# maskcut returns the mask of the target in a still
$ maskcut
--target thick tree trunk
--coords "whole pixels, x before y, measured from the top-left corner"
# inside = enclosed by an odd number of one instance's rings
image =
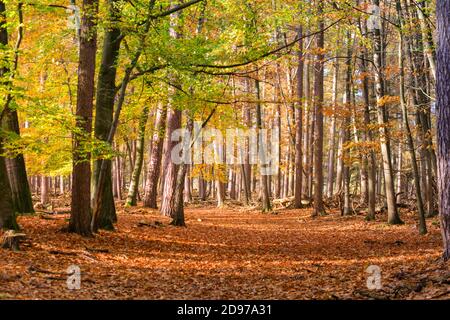
[[[168,202],[165,206],[165,210],[164,214],[172,218],[171,225],[178,226],[185,226],[184,209],[183,195],[184,191],[184,184],[187,167],[186,158],[188,157],[184,152],[190,152],[190,148],[192,136],[193,128],[193,121],[187,112],[185,112],[187,120],[187,127],[186,125],[187,133],[184,139],[184,145],[181,164],[179,165],[176,173],[176,177],[174,187],[174,192],[172,197],[166,198]]]
[[[117,25],[119,17],[118,7],[117,9],[118,0],[108,0],[108,20],[111,24],[105,31],[103,46],[102,59],[99,72],[98,79],[96,102],[96,112],[94,132],[96,138],[105,141],[107,140],[112,125],[115,99],[116,94],[116,81],[117,65],[121,41],[120,30]],[[113,192],[112,167],[111,159],[102,159],[94,161],[93,174],[93,180],[92,184],[93,190],[92,195],[95,195],[99,177],[100,170],[103,161],[107,167],[105,174],[105,186],[100,196],[102,197],[102,205],[99,212],[100,218],[98,228],[110,230],[114,229],[113,223],[117,221]]]
[[[444,249],[443,250],[443,257],[445,261],[450,260],[450,2],[446,0],[437,0],[437,7],[436,7],[438,35],[437,66],[437,79],[436,83],[437,103],[437,133],[438,155],[438,177],[439,199],[439,210]]]
[[[13,201],[11,193],[11,189],[8,178],[7,171],[4,158],[0,156],[0,191],[1,189],[0,198],[0,229],[12,229],[17,230],[18,226],[16,220]],[[4,5],[0,0],[0,11]],[[2,146],[0,140],[0,152],[2,152]]]
[[[157,112],[152,140],[152,147],[148,166],[146,187],[143,201],[145,207],[157,209],[157,193],[158,179],[160,174],[160,170],[162,157],[162,150],[164,141],[164,137],[166,125],[167,108],[163,106],[159,107]]]
[[[166,139],[167,139],[166,164],[167,162],[166,168],[164,173],[163,171],[164,179],[164,185],[162,197],[162,201],[160,210],[163,215],[167,216],[171,216],[171,212],[172,212],[176,209],[170,206],[173,204],[173,198],[175,194],[175,190],[177,178],[178,166],[172,160],[170,156],[173,148],[179,143],[175,141],[171,141],[171,137],[173,132],[181,127],[181,120],[182,114],[181,110],[177,109],[171,106],[168,112],[167,129]]]
[[[91,200],[90,196],[91,190],[91,181],[90,154],[81,152],[85,140],[90,134],[92,130],[92,117],[93,109],[95,66],[96,48],[96,23],[98,7],[98,0],[83,0],[80,39],[78,77],[77,102],[76,114],[77,118],[76,127],[83,133],[73,133],[73,183],[71,207],[71,214],[69,226],[69,230],[84,236],[89,236],[92,234],[91,229]]]
[[[14,211],[20,213],[32,213],[34,212],[30,189],[27,176],[24,158],[22,154],[18,154],[11,158],[5,158],[6,166],[10,184],[14,207]],[[18,111],[10,109],[8,101],[7,100],[3,107],[5,110],[0,111],[3,113],[2,126],[4,130],[20,135],[20,131],[17,112]],[[0,0],[0,46],[4,47],[8,47],[8,34],[6,24],[6,7],[4,2]],[[6,77],[9,71],[8,66],[0,66],[0,78]]]

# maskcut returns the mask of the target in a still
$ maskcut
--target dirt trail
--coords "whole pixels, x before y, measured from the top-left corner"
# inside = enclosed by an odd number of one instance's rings
[[[201,208],[187,209],[186,216],[187,229],[173,227],[155,211],[136,208],[131,210],[120,210],[116,232],[103,232],[91,240],[60,231],[67,222],[68,215],[52,216],[52,220],[36,217],[20,217],[19,222],[28,238],[20,252],[0,251],[0,299],[16,298],[21,299],[102,299],[258,299],[435,298],[450,298],[450,274],[448,266],[438,262],[441,248],[441,241],[437,219],[428,220],[429,235],[419,237],[413,213],[402,213],[406,225],[388,227],[383,216],[378,216],[376,222],[365,222],[363,216],[341,217],[337,213],[311,220],[309,210],[284,210],[275,215],[231,209]],[[370,265],[378,265],[382,272],[382,291],[369,291],[366,286],[367,274],[365,270]],[[70,265],[78,265],[82,273],[80,290],[67,290],[66,271]]]

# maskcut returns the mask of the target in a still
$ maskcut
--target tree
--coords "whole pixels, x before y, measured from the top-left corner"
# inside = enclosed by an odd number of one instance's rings
[[[107,4],[108,8],[107,24],[105,30],[102,53],[102,57],[97,82],[97,90],[95,112],[94,135],[99,140],[106,141],[112,124],[116,91],[116,77],[118,60],[122,37],[120,29],[118,25],[120,16],[118,6],[119,0],[108,0]],[[103,161],[107,167],[105,179],[105,187],[101,195],[103,204],[100,211],[100,221],[99,228],[111,230],[114,229],[113,223],[117,221],[116,213],[112,188],[111,159],[99,159],[94,162],[93,170],[92,189],[92,196],[95,195],[99,176],[99,172]]]
[[[96,24],[98,8],[98,0],[83,0],[81,9],[82,13],[80,34],[78,78],[76,114],[77,117],[76,126],[79,131],[75,132],[73,136],[73,172],[72,176],[73,182],[72,190],[71,213],[69,227],[69,231],[85,236],[91,236],[91,201],[90,197],[91,189],[91,180],[90,153],[85,151],[92,129],[93,100],[95,91],[94,83],[95,73],[95,62],[97,46],[97,37]]]
[[[303,76],[304,72],[303,49],[303,41],[299,41],[298,56],[297,79],[297,96],[298,102],[296,103],[295,114],[295,141],[295,174],[294,197],[294,204],[296,208],[302,208],[302,193],[303,157],[302,149],[303,129],[302,123],[303,121],[303,116],[302,112],[303,104]],[[298,33],[300,39],[303,35],[302,28],[300,25]]]
[[[267,166],[267,160],[266,155],[267,149],[267,145],[264,140],[264,136],[262,132],[262,110],[261,101],[260,86],[260,82],[257,78],[255,81],[256,97],[257,100],[256,105],[256,114],[255,112],[258,138],[258,148],[260,171],[260,188],[262,196],[261,201],[262,208],[262,212],[270,212],[272,209],[269,193],[268,176],[266,172],[264,172],[263,166]]]
[[[450,259],[450,2],[443,0],[437,0],[437,5],[436,10],[438,37],[436,84],[437,104],[437,133],[438,155],[438,177],[439,199],[439,209],[444,250],[443,251],[443,259],[446,261]]]
[[[19,213],[34,213],[32,201],[23,154],[19,153],[5,159],[14,205],[14,210]],[[0,67],[0,78],[7,77],[10,79],[1,79],[10,86],[16,72],[18,59],[18,51],[23,38],[23,21],[22,4],[20,1],[17,6],[18,16],[19,20],[18,35],[17,41],[14,49],[13,70],[7,65]],[[4,116],[2,120],[2,128],[7,132],[11,132],[20,137],[20,130],[17,111],[10,107],[13,99],[11,92],[8,92],[3,108]],[[8,47],[8,34],[6,22],[6,7],[4,2],[0,3],[0,46]]]
[[[414,181],[419,222],[419,234],[426,234],[427,232],[425,218],[425,214],[423,205],[421,188],[420,183],[419,172],[416,158],[413,138],[409,123],[407,105],[406,106],[405,87],[404,62],[404,36],[403,32],[404,24],[402,9],[400,0],[396,0],[396,5],[399,18],[399,56],[400,78],[399,89],[400,99],[400,103],[402,111],[403,127],[405,128],[407,141],[408,151],[410,155],[413,171]]]
[[[136,146],[136,157],[132,174],[128,193],[126,203],[129,206],[137,206],[137,198],[139,182],[140,177],[142,169],[144,157],[144,146],[146,126],[149,114],[149,106],[145,105],[139,120],[138,130],[138,134]]]
[[[0,229],[18,229],[18,226],[16,222],[14,207],[14,202],[11,191],[11,187],[6,166],[5,159],[2,155],[4,151],[3,148],[3,137],[0,137],[0,189],[2,191],[0,195]],[[6,47],[8,43],[8,39],[6,13],[6,6],[4,1],[0,1],[0,44],[2,47]],[[10,111],[8,106],[10,99],[10,93],[8,92],[6,99],[1,99],[0,101],[3,105],[0,115],[0,120],[4,119]],[[0,80],[2,84],[7,83],[8,88],[11,79],[4,79],[9,71],[7,67],[0,65]]]
[[[393,173],[391,155],[390,140],[388,126],[388,117],[386,109],[387,103],[386,104],[383,71],[383,65],[382,60],[384,55],[381,42],[381,33],[380,26],[377,25],[373,30],[373,41],[374,47],[373,58],[375,69],[375,89],[377,101],[377,115],[379,126],[380,141],[385,189],[388,214],[388,224],[400,224],[402,222],[398,214],[396,200],[394,185]],[[378,7],[380,6],[380,0],[373,0],[373,4]]]
[[[346,157],[349,152],[347,145],[350,139],[350,111],[352,107],[351,103],[352,87],[352,36],[350,31],[347,31],[346,41],[347,47],[346,70],[344,101],[343,100],[345,115],[343,121],[341,130],[342,134],[342,159],[341,159],[343,167],[342,173],[343,189],[343,202],[342,215],[348,215],[352,214],[350,200],[350,174],[351,176],[350,166]]]
[[[157,209],[157,194],[158,178],[160,174],[160,170],[162,157],[162,151],[164,139],[166,125],[167,109],[165,106],[159,106],[157,112],[152,140],[152,145],[148,167],[144,198],[143,201],[144,206],[147,207]]]
[[[319,32],[316,38],[316,47],[317,53],[314,68],[314,101],[315,121],[314,144],[314,206],[312,216],[325,215],[325,210],[323,202],[323,122],[323,111],[324,89],[324,24],[322,15],[323,13],[323,3],[319,1],[317,14],[319,18],[318,26]]]

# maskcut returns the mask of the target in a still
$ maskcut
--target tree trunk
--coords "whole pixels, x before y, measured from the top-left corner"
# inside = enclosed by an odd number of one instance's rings
[[[84,141],[91,134],[92,128],[92,118],[93,108],[95,67],[96,47],[96,23],[98,8],[98,0],[83,0],[80,38],[78,76],[77,102],[76,115],[77,116],[76,127],[83,133],[73,133],[73,182],[71,208],[71,214],[69,226],[69,230],[84,236],[89,236],[92,234],[91,229],[91,216],[92,218],[90,192],[91,194],[91,181],[90,154],[82,152]]]
[[[294,116],[295,120],[295,174],[294,197],[294,204],[295,208],[302,208],[302,193],[303,185],[302,187],[303,165],[303,152],[302,154],[303,128],[302,124],[303,118],[302,112],[303,102],[303,78],[304,72],[303,49],[303,42],[301,39],[299,42],[298,54],[297,81],[296,96],[298,101],[295,105],[295,112]],[[298,33],[298,37],[301,38],[303,33],[300,25]]]
[[[318,29],[321,30],[316,37],[316,44],[318,52],[315,63],[314,92],[315,97],[314,101],[315,117],[314,152],[314,207],[312,216],[325,215],[325,210],[323,202],[323,110],[324,88],[324,52],[323,54],[324,46],[324,23],[321,16],[323,12],[323,2],[318,2],[318,15],[320,18],[318,25]]]
[[[450,2],[445,0],[437,0],[436,14],[437,14],[438,41],[437,60],[437,79],[436,83],[437,105],[437,133],[438,155],[438,178],[439,200],[439,210],[441,225],[441,231],[443,239],[443,259],[446,261],[450,259]]]
[[[141,173],[143,164],[144,156],[144,149],[145,135],[146,125],[148,118],[149,112],[149,108],[147,104],[143,110],[141,117],[139,121],[138,134],[136,148],[136,157],[130,183],[126,204],[128,206],[137,206],[137,197],[140,178]]]
[[[41,195],[40,197],[41,203],[44,207],[48,205],[50,201],[49,194],[49,177],[43,176],[41,176]]]
[[[350,31],[347,31],[347,49],[346,70],[345,90],[343,103],[345,110],[345,114],[342,127],[343,138],[342,139],[342,160],[343,169],[342,173],[343,187],[343,204],[342,215],[348,215],[352,214],[352,210],[350,201],[350,175],[351,175],[349,163],[346,163],[346,155],[349,154],[349,150],[346,145],[350,139],[350,118],[352,106],[351,105],[352,83],[352,39]]]
[[[403,29],[404,23],[401,4],[401,0],[396,0],[396,5],[400,23],[399,36],[399,57],[400,79],[399,89],[400,97],[400,101],[402,112],[403,126],[406,132],[408,151],[410,155],[413,170],[414,182],[416,193],[416,198],[419,221],[419,234],[427,234],[425,218],[425,214],[423,205],[419,174],[415,152],[415,149],[412,134],[409,124],[407,107],[405,93],[404,52],[404,40]],[[401,159],[398,160],[401,164]]]
[[[152,147],[148,166],[146,187],[143,201],[145,207],[157,209],[157,192],[158,180],[160,173],[160,169],[162,157],[162,151],[164,140],[164,136],[166,124],[167,111],[166,107],[162,107],[158,108],[156,117],[154,130],[152,140]]]
[[[311,123],[310,119],[312,118],[311,101],[310,69],[311,62],[307,60],[304,77],[305,77],[305,100],[306,104],[305,107],[304,128],[305,134],[304,133],[303,150],[303,159],[304,167],[303,172],[302,189],[303,187],[302,193],[308,198],[310,198],[311,189],[310,186],[310,178],[312,170],[312,158],[311,154],[312,145],[311,147],[312,136]]]
[[[376,174],[375,153],[372,146],[369,146],[368,152],[364,153],[363,160],[367,163],[366,168],[367,166],[367,211],[366,220],[375,220],[376,185]],[[361,64],[361,73],[365,75],[362,81],[362,90],[364,105],[364,124],[365,128],[363,137],[366,143],[372,143],[373,139],[373,135],[370,126],[371,125],[370,110],[369,78],[366,74],[368,69],[366,60],[367,54],[367,50],[363,48],[363,58]],[[365,22],[361,28],[364,33],[367,33],[367,26]]]
[[[98,78],[96,102],[96,111],[94,133],[96,138],[106,142],[112,125],[115,99],[117,65],[121,42],[120,30],[117,25],[120,15],[117,8],[118,0],[108,0],[108,14],[107,19],[112,25],[106,28],[104,37],[102,57]],[[111,159],[101,159],[94,162],[93,172],[93,181],[92,185],[93,189],[92,195],[95,195],[99,177],[100,170],[103,161],[107,167],[105,175],[105,186],[100,196],[102,197],[102,205],[99,212],[100,218],[99,228],[110,230],[114,229],[113,223],[117,221],[113,192],[112,167]]]
[[[167,165],[164,173],[163,171],[164,179],[164,184],[161,207],[160,210],[163,215],[167,216],[171,216],[171,212],[172,212],[176,209],[170,206],[174,203],[173,198],[175,194],[175,190],[177,178],[178,165],[173,162],[170,157],[172,150],[177,144],[179,142],[171,141],[172,133],[176,130],[181,128],[181,120],[182,114],[181,110],[175,108],[171,106],[168,112],[167,128],[167,132],[166,136],[167,142],[166,161]]]
[[[430,73],[433,79],[436,80],[436,59],[435,46],[433,42],[433,38],[432,29],[429,25],[428,20],[429,16],[427,12],[430,8],[427,8],[427,0],[418,0],[416,4],[417,13],[420,21],[420,25],[422,34],[422,39],[424,46],[426,56],[428,59],[430,69]]]
[[[258,142],[260,166],[260,188],[262,195],[261,203],[263,212],[268,212],[272,210],[269,193],[268,176],[263,170],[263,166],[266,166],[266,157],[267,147],[264,141],[263,135],[261,131],[262,129],[262,110],[260,99],[260,85],[259,80],[255,80],[256,96],[257,101],[256,106],[256,121],[258,137]]]
[[[0,229],[11,229],[15,230],[19,229],[16,220],[11,192],[11,188],[9,182],[4,158],[0,156],[0,190],[2,190],[0,194]],[[2,11],[2,6],[4,9],[4,3],[0,0],[0,14]],[[3,152],[2,143],[0,140],[0,152]]]
[[[374,53],[373,58],[376,71],[375,72],[375,87],[377,102],[377,114],[378,122],[380,126],[379,131],[383,170],[385,185],[385,189],[388,214],[388,224],[398,224],[402,222],[398,214],[396,202],[391,155],[389,132],[387,126],[388,122],[386,108],[386,104],[383,99],[385,95],[384,90],[383,65],[382,61],[383,52],[381,42],[381,30],[375,27],[373,36],[374,48]],[[373,4],[379,7],[381,1],[377,0],[373,0]]]
[[[329,144],[328,160],[327,167],[328,172],[327,177],[327,197],[332,197],[333,195],[334,182],[335,164],[335,151],[336,119],[338,91],[339,67],[339,59],[336,58],[334,62],[333,67],[334,72],[333,74],[332,97],[332,103],[333,113],[331,117]],[[336,51],[336,56],[338,53]]]
[[[6,165],[13,201],[14,211],[20,213],[32,213],[34,212],[30,189],[27,176],[24,158],[22,154],[18,154],[11,158],[4,158]],[[4,130],[20,135],[20,131],[18,119],[17,111],[9,108],[8,99],[3,107],[2,114],[4,115],[2,121],[2,126]],[[6,24],[6,7],[4,2],[0,0],[0,46],[4,47],[8,47],[8,34]],[[9,66],[5,65],[0,67],[0,78],[6,77],[10,70]]]

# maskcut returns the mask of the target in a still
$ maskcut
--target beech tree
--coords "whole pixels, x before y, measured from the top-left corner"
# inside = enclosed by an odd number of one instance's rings
[[[450,2],[442,0],[437,0],[436,12],[437,16],[438,40],[436,83],[437,105],[438,114],[437,119],[438,166],[439,203],[439,207],[442,235],[444,248],[443,253],[443,257],[446,261],[450,259],[450,126],[450,90],[449,86],[450,80]]]
[[[71,214],[69,226],[70,231],[86,236],[91,235],[91,219],[92,215],[90,194],[91,190],[91,179],[90,156],[90,152],[83,152],[83,146],[88,140],[88,136],[92,131],[93,102],[95,91],[94,85],[95,71],[95,62],[97,47],[97,36],[96,25],[98,6],[98,1],[94,0],[83,0],[81,9],[82,11],[79,46],[79,55],[78,78],[76,113],[77,119],[77,127],[80,130],[74,134],[73,175],[72,197],[71,208]]]

